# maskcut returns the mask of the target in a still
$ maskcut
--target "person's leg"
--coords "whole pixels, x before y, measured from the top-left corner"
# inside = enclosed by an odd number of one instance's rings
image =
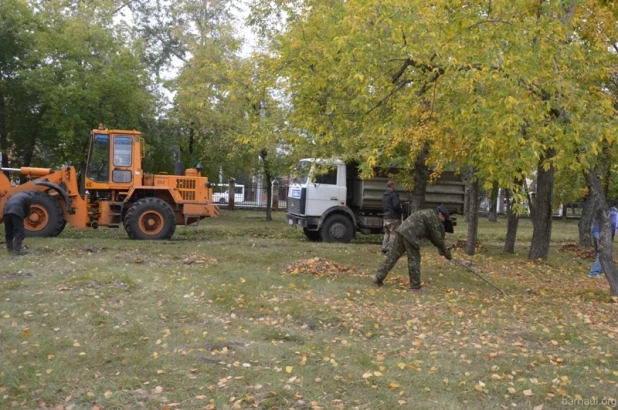
[[[594,277],[598,276],[602,273],[602,269],[599,258],[599,253],[598,249],[599,243],[599,237],[600,237],[599,233],[593,233],[592,235],[592,239],[595,252],[595,261],[593,265],[590,270],[589,275],[590,277]]]
[[[421,289],[421,271],[420,273],[421,260],[420,249],[412,246],[409,242],[405,242],[408,259],[408,271],[410,279],[410,289]]]
[[[395,239],[393,245],[386,258],[382,262],[378,268],[375,278],[377,280],[376,284],[381,284],[382,280],[383,281],[405,251],[405,241],[401,235],[395,233]]]
[[[390,220],[385,219],[383,222],[384,237],[383,238],[382,247],[381,249],[383,254],[388,252],[390,250],[391,238]]]
[[[22,249],[22,243],[25,237],[24,220],[16,215],[12,215],[13,219],[14,231],[14,247],[13,252],[17,255],[24,255],[29,252]]]
[[[389,251],[392,246],[394,242],[396,235],[396,231],[402,223],[400,219],[396,219],[391,222],[390,230],[391,228],[390,242],[388,245]]]
[[[5,234],[6,245],[8,252],[12,252],[14,248],[13,244],[14,242],[14,232],[13,219],[11,218],[12,214],[6,214],[5,216],[4,214]]]

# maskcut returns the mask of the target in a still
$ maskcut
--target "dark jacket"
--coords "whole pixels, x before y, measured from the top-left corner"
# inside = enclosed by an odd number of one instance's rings
[[[13,214],[18,216],[21,218],[25,218],[28,214],[29,216],[32,199],[30,194],[26,192],[20,192],[10,197],[6,203],[3,211],[4,215],[9,214]]]
[[[396,232],[401,235],[414,247],[419,249],[423,238],[429,239],[433,245],[437,247],[441,255],[445,255],[449,260],[451,257],[450,251],[445,246],[443,238],[443,227],[442,223],[438,217],[436,211],[432,209],[428,209],[412,213],[399,227]]]
[[[385,219],[400,219],[402,212],[402,208],[400,202],[398,193],[389,189],[384,192],[383,201],[383,208],[384,212],[383,217]]]

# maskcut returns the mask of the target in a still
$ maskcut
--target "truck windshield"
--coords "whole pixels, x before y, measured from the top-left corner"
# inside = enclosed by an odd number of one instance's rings
[[[293,184],[303,185],[306,184],[313,164],[311,161],[300,161],[296,168],[294,172],[294,177],[292,181]]]

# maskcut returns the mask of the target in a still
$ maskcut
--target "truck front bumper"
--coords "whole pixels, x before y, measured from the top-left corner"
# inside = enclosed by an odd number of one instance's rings
[[[308,226],[307,219],[306,217],[302,217],[293,215],[287,214],[287,223],[292,226],[306,227]]]

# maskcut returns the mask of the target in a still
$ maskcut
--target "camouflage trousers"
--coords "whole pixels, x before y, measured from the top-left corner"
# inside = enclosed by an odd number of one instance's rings
[[[414,289],[421,288],[421,284],[420,265],[421,261],[420,250],[407,241],[402,235],[396,233],[391,249],[384,260],[379,267],[376,275],[379,280],[384,280],[390,271],[405,252],[407,253],[408,261],[408,270],[410,281],[410,287]]]

